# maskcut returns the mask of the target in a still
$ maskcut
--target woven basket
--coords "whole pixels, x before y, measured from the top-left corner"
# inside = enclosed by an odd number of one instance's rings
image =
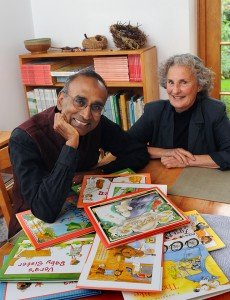
[[[94,37],[87,37],[85,34],[86,38],[82,41],[82,45],[84,49],[99,50],[106,49],[108,44],[107,38],[106,37],[101,35],[97,35]]]

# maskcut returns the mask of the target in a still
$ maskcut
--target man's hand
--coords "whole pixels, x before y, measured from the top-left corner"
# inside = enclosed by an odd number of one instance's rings
[[[66,145],[71,146],[69,147],[77,148],[79,144],[79,134],[77,130],[72,126],[68,123],[65,115],[61,113],[56,113],[54,119],[54,127],[53,125],[54,130],[60,134],[66,141]]]
[[[195,158],[193,154],[188,151],[183,149],[184,148],[176,148],[174,149],[165,149],[165,151],[162,157],[163,158],[174,158],[178,163],[179,164],[186,165],[184,166],[189,165],[189,160],[195,160]],[[172,160],[173,162],[175,161],[173,160]],[[165,161],[164,159],[163,161]]]

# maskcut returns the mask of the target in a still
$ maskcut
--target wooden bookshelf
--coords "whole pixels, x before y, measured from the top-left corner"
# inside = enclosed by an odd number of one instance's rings
[[[136,55],[140,55],[140,60],[142,72],[142,81],[138,82],[134,82],[110,81],[106,82],[109,92],[110,93],[114,93],[119,89],[132,90],[137,93],[143,96],[145,103],[149,101],[159,99],[159,88],[157,74],[157,55],[156,46],[135,50],[113,50],[91,51],[70,52],[48,51],[47,53],[35,54],[24,54],[19,56],[19,60],[20,66],[26,63],[35,62],[39,60],[46,60],[48,61],[53,60],[57,61],[65,58],[69,59],[71,64],[93,64],[93,58],[102,56],[106,57],[113,56],[126,56],[134,54]],[[26,101],[27,102],[27,96],[27,92],[32,90],[35,88],[57,87],[61,87],[65,84],[61,83],[55,83],[51,86],[24,85],[24,89]],[[27,103],[28,114],[29,116],[29,107]]]

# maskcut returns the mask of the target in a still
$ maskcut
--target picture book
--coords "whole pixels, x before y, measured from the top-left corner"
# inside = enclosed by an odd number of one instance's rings
[[[138,292],[130,293],[124,292],[123,294],[124,300],[161,300],[165,299],[170,300],[199,299],[204,299],[230,290],[230,284],[228,284],[228,279],[213,259],[205,247],[200,241],[195,234],[193,236],[189,236],[174,240],[166,241],[164,244],[163,280],[163,288],[161,293],[146,293]]]
[[[40,250],[36,250],[32,245],[29,240],[19,238],[9,255],[0,272],[0,281],[29,281],[33,282],[46,281],[77,281],[87,258],[95,235],[69,240],[54,246]]]
[[[141,190],[153,187],[156,187],[160,189],[163,193],[167,195],[167,185],[153,184],[141,184],[123,183],[113,183],[113,181],[110,185],[109,190],[107,196],[107,198],[110,198],[115,197],[133,192],[137,191],[141,191]]]
[[[119,171],[112,173],[113,174],[123,175],[124,174],[135,174],[135,172],[129,168],[125,168],[127,169],[123,169]],[[73,182],[73,184],[71,188],[77,195],[79,195],[81,187],[81,183],[79,183]]]
[[[225,247],[225,245],[223,242],[210,226],[208,224],[202,216],[195,210],[191,211],[190,211],[183,213],[190,219],[192,227],[197,236],[198,236],[203,244],[204,244],[208,251],[211,251],[219,249]]]
[[[62,209],[61,213],[57,219],[54,223],[47,223],[35,217],[29,210],[16,214],[16,216],[24,231],[33,245],[37,249],[41,249],[73,238],[82,236],[86,234],[94,231],[94,229],[83,210],[76,207],[76,197],[68,198]]]
[[[90,204],[95,203],[107,198],[108,191],[110,186],[111,182],[134,183],[151,183],[151,178],[149,173],[139,174],[131,174],[128,173],[124,174],[114,175],[116,174],[108,175],[85,175],[83,179],[82,185],[77,203],[77,207],[82,208],[86,204]]]
[[[107,289],[123,291],[162,291],[162,264],[163,242],[163,234],[159,234],[147,238],[135,241],[131,243],[109,249],[106,249],[103,244],[102,244],[98,235],[96,235],[93,245],[86,263],[78,281],[78,287],[91,288]]]
[[[4,295],[0,299],[5,300],[9,299],[20,300],[41,300],[58,299],[62,300],[69,299],[75,299],[97,295],[101,294],[101,290],[85,289],[81,289],[77,287],[77,282],[72,281],[68,282],[63,282],[57,283],[53,282],[47,283],[49,282],[11,282],[3,283],[6,287]]]
[[[86,205],[84,208],[90,220],[101,239],[105,247],[109,248],[132,242],[132,241],[156,234],[165,232],[189,223],[189,219],[170,201],[171,200],[157,188],[145,189],[145,190],[107,199],[98,203],[91,205]]]

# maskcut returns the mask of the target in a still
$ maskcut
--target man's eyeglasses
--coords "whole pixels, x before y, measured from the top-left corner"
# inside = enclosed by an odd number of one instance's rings
[[[69,93],[64,92],[67,96],[71,98],[75,107],[80,110],[82,110],[89,106],[90,106],[90,110],[92,114],[96,116],[100,116],[104,111],[105,110],[103,105],[99,103],[94,103],[90,105],[89,105],[85,99],[85,98],[79,96],[73,97],[68,94]]]

